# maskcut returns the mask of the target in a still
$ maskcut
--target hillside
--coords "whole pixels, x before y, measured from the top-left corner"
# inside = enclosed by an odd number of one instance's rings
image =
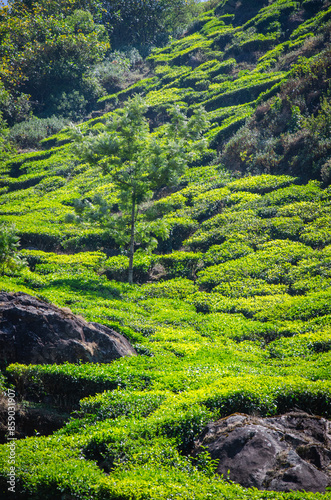
[[[134,285],[127,284],[128,256],[117,244],[107,224],[85,220],[75,224],[75,208],[86,202],[96,205],[101,198],[116,216],[121,198],[111,175],[80,159],[68,128],[43,140],[38,148],[15,155],[1,163],[0,222],[15,225],[27,266],[19,271],[5,272],[0,278],[2,291],[22,291],[41,298],[94,322],[99,322],[126,336],[139,356],[119,359],[109,364],[10,365],[3,368],[2,387],[11,385],[26,406],[68,415],[66,425],[50,435],[32,435],[16,442],[16,499],[196,499],[327,499],[330,493],[260,491],[246,488],[213,474],[217,465],[205,452],[197,459],[190,456],[195,440],[206,424],[236,412],[265,417],[296,410],[331,419],[331,289],[331,221],[330,58],[331,6],[328,1],[310,0],[240,1],[224,0],[199,16],[182,37],[148,55],[140,80],[119,92],[100,98],[94,118],[79,124],[80,133],[97,135],[108,119],[120,116],[127,100],[140,93],[149,107],[146,114],[153,138],[162,138],[168,125],[170,105],[177,104],[190,116],[203,105],[210,123],[204,134],[207,146],[192,162],[176,184],[159,187],[139,208],[142,220],[169,228],[166,239],[158,238],[151,254],[143,241],[134,256]],[[0,498],[7,498],[8,446],[0,445]]]

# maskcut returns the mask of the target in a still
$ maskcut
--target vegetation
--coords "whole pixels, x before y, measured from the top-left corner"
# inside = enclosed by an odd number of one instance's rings
[[[165,185],[172,187],[186,168],[188,161],[196,158],[198,153],[202,151],[205,144],[201,137],[202,132],[208,126],[203,109],[197,110],[189,121],[177,107],[170,111],[171,121],[164,131],[162,137],[157,138],[150,133],[148,123],[144,115],[147,108],[145,102],[138,96],[129,101],[122,114],[115,117],[101,129],[98,134],[85,137],[76,129],[78,152],[89,164],[101,168],[104,174],[110,173],[111,181],[118,190],[118,205],[120,212],[112,215],[105,199],[97,195],[93,200],[97,208],[87,200],[80,200],[75,206],[79,222],[84,215],[90,220],[103,223],[110,226],[110,234],[116,243],[124,247],[128,245],[129,264],[128,279],[129,283],[133,284],[133,261],[136,243],[142,244],[148,248],[154,248],[158,245],[155,237],[165,238],[168,234],[166,226],[158,221],[157,224],[141,216],[141,204],[150,199],[154,191]]]
[[[3,233],[13,235],[9,255],[21,255],[28,265],[20,269],[7,266],[0,280],[2,290],[26,292],[110,327],[129,338],[139,356],[119,359],[109,364],[9,365],[1,376],[2,387],[14,386],[19,400],[73,413],[65,426],[51,435],[30,437],[16,442],[16,498],[143,499],[195,498],[317,500],[331,496],[302,492],[282,493],[245,489],[214,474],[215,464],[205,453],[196,460],[189,455],[194,440],[206,423],[238,411],[265,416],[297,409],[331,419],[330,355],[331,351],[330,108],[330,8],[328,2],[277,0],[270,2],[209,2],[182,36],[154,49],[146,59],[132,49],[105,45],[116,32],[103,22],[98,2],[64,2],[13,2],[13,15],[6,8],[2,13],[7,33],[0,50],[8,50],[16,28],[24,19],[29,32],[28,9],[39,9],[36,21],[47,20],[51,36],[58,22],[59,38],[64,26],[72,42],[82,35],[67,28],[73,18],[85,19],[90,31],[83,31],[86,42],[101,35],[105,55],[73,70],[72,82],[88,102],[82,117],[96,102],[83,92],[86,77],[103,86],[95,116],[76,126],[76,142],[67,124],[78,105],[57,104],[38,118],[30,116],[25,105],[32,80],[9,86],[9,75],[0,95],[3,106],[3,160],[0,165],[0,217]],[[7,446],[0,446],[0,493],[7,492]],[[134,226],[136,248],[146,249],[152,241],[153,252],[126,252]],[[22,47],[2,63],[4,72],[26,50]],[[76,90],[67,79],[65,88],[53,87],[67,95]],[[10,139],[23,149],[19,154],[11,151]],[[134,283],[126,283],[129,271],[134,274]],[[51,15],[58,3],[61,15]],[[133,206],[136,219],[129,225]]]
[[[2,277],[4,275],[6,270],[16,270],[21,268],[24,264],[24,260],[22,260],[20,255],[18,251],[19,243],[19,238],[15,235],[15,226],[6,226],[3,222],[0,228],[0,265]]]
[[[95,107],[97,99],[104,95],[110,90],[118,90],[116,85],[119,72],[123,72],[123,63],[126,58],[125,74],[121,83],[124,87],[136,80],[136,68],[142,61],[137,48],[144,55],[148,54],[152,44],[166,43],[171,33],[179,33],[199,10],[194,0],[188,2],[183,0],[139,1],[72,0],[50,1],[10,0],[8,5],[0,5],[1,35],[0,55],[1,59],[0,74],[4,92],[1,102],[3,115],[10,126],[23,121],[28,130],[34,122],[30,120],[32,111],[38,118],[50,118],[54,116],[80,121]],[[28,146],[35,147],[32,141]],[[116,51],[110,51],[111,45]],[[138,56],[132,57],[134,51]],[[114,86],[108,84],[113,80]]]
[[[142,2],[138,0],[121,0],[111,1],[103,0],[99,3],[102,5],[102,20],[108,29],[111,45],[116,49],[122,50],[123,47],[132,46],[139,48],[143,55],[147,55],[151,46],[161,44],[167,41],[170,34],[174,35],[180,33],[193,19],[199,10],[198,3],[194,0],[165,0],[159,1],[153,0],[149,0]]]
[[[96,24],[88,11],[74,9],[67,13],[50,11],[42,4],[35,2],[28,6],[23,2],[15,2],[9,7],[3,7],[0,12],[1,20],[1,55],[2,61],[1,78],[8,93],[8,100],[4,107],[5,117],[12,124],[28,117],[31,104],[39,116],[48,116],[54,113],[71,117],[71,110],[80,109],[79,117],[86,110],[86,97],[90,94],[100,97],[100,90],[90,76],[87,69],[104,58],[109,45],[105,28]]]

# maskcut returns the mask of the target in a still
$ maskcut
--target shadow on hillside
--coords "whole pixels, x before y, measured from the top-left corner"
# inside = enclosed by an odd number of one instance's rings
[[[55,279],[47,288],[53,289],[60,288],[64,291],[79,293],[79,295],[83,295],[89,299],[94,298],[107,299],[105,300],[114,299],[120,299],[121,295],[120,291],[109,283],[109,285],[103,285],[97,279],[86,280],[86,278],[81,278],[78,277],[70,279],[68,278],[59,279]]]

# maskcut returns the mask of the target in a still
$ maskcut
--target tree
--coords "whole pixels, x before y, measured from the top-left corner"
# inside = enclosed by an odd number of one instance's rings
[[[16,234],[14,225],[9,226],[3,223],[0,226],[0,261],[1,275],[5,274],[6,269],[12,270],[16,270],[21,268],[25,263],[24,258],[23,260],[18,251],[19,243],[19,238]]]
[[[10,154],[14,152],[14,149],[10,143],[8,138],[9,134],[9,129],[6,121],[4,120],[2,111],[0,111],[0,161],[4,161],[10,157]],[[8,92],[5,91],[4,86],[2,82],[0,82],[0,109],[4,109],[3,108],[8,102]]]
[[[103,23],[108,29],[112,47],[118,49],[129,46],[133,46],[139,49],[141,52],[147,54],[152,45],[159,45],[165,43],[171,34],[177,30],[181,30],[193,21],[199,10],[199,2],[194,0],[102,0],[102,17]]]
[[[10,8],[19,11],[25,11],[29,10],[31,11],[38,5],[49,15],[70,14],[76,10],[89,10],[95,17],[99,17],[101,6],[101,0],[7,0],[7,4],[9,4]]]
[[[175,185],[190,161],[194,160],[205,147],[206,143],[202,136],[202,131],[208,127],[207,113],[201,108],[195,111],[190,119],[176,106],[169,110],[170,122],[163,127],[161,133],[151,132],[146,115],[147,105],[140,95],[130,99],[124,108],[113,115],[113,119],[97,130],[96,135],[92,133],[86,136],[76,127],[73,132],[78,153],[87,162],[100,168],[104,174],[110,174],[112,182],[118,191],[119,203],[119,212],[113,214],[112,209],[103,198],[97,197],[92,200],[82,200],[77,203],[76,210],[80,219],[86,218],[108,226],[115,241],[123,247],[128,246],[129,264],[128,282],[133,283],[133,258],[137,241],[151,248],[157,244],[155,236],[167,237],[168,228],[159,221],[146,219],[142,210],[142,204],[151,198],[155,190],[163,186]]]
[[[5,118],[10,125],[22,119],[22,112],[27,116],[32,105],[38,115],[49,115],[57,112],[57,107],[64,108],[68,101],[72,101],[74,108],[85,99],[90,101],[100,96],[100,86],[91,76],[90,68],[102,61],[110,45],[105,27],[94,22],[91,12],[83,10],[69,10],[79,5],[78,1],[61,0],[60,2],[51,2],[54,8],[58,4],[57,10],[51,10],[47,2],[26,2],[12,2],[10,7],[0,7],[0,56],[2,63],[0,67],[0,77],[9,96],[8,103],[3,109]],[[13,106],[19,100],[19,105]]]

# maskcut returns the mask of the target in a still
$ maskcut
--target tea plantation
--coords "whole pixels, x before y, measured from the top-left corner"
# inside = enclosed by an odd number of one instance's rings
[[[206,451],[197,458],[189,456],[195,439],[207,423],[237,412],[263,416],[277,415],[296,409],[331,419],[331,147],[330,60],[331,8],[328,1],[306,0],[248,1],[223,0],[199,16],[182,37],[154,50],[147,59],[151,74],[125,89],[99,100],[99,110],[105,113],[80,125],[81,133],[96,135],[130,98],[141,93],[148,107],[146,115],[154,138],[163,137],[171,105],[176,104],[190,116],[202,105],[210,123],[204,134],[207,144],[176,183],[157,190],[139,209],[144,220],[168,227],[167,237],[158,238],[153,252],[147,252],[143,242],[134,254],[134,285],[127,284],[128,256],[116,243],[106,223],[81,220],[78,224],[74,208],[85,199],[92,205],[101,197],[115,214],[120,195],[110,175],[80,158],[69,127],[42,141],[40,149],[22,152],[0,163],[0,223],[15,224],[26,266],[0,275],[1,289],[8,292],[23,291],[71,311],[90,321],[99,322],[128,337],[139,356],[119,359],[109,364],[9,365],[3,369],[2,388],[12,387],[26,404],[38,401],[41,408],[50,400],[54,408],[72,412],[66,426],[50,435],[29,437],[16,441],[16,499],[217,500],[303,500],[331,498],[330,490],[323,495],[298,491],[287,493],[246,489],[214,474],[215,464]],[[8,445],[0,446],[0,497],[7,498]]]

